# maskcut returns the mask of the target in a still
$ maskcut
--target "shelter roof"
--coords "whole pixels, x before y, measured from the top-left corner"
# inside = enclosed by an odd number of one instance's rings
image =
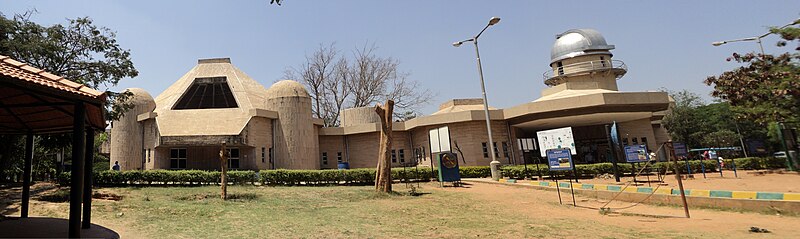
[[[103,114],[103,109],[106,98],[105,93],[96,90],[13,59],[7,56],[0,55],[0,133],[23,133],[27,132],[44,133],[63,132],[71,130],[73,125],[73,112],[75,103],[80,102],[86,103],[87,121],[91,126],[100,129],[105,128],[106,123]]]

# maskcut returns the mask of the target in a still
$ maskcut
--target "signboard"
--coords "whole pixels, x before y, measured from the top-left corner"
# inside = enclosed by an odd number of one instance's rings
[[[535,150],[535,143],[533,138],[519,138],[518,141],[518,145],[520,150],[524,152]]]
[[[456,154],[449,152],[445,152],[437,155],[437,162],[439,166],[438,177],[440,182],[453,182],[460,181],[460,177],[458,161]]]
[[[619,130],[615,121],[614,121],[611,127],[610,134],[612,143],[615,145],[620,145],[619,134],[618,132]]]
[[[558,149],[550,149],[546,150],[546,154],[548,161],[549,167],[551,171],[572,170],[574,169],[574,165],[572,161],[570,149],[564,148]]]
[[[429,130],[429,138],[431,153],[450,152],[451,150],[449,134],[449,130],[447,126],[433,129]]]
[[[624,149],[625,157],[627,162],[631,163],[638,162],[645,162],[649,160],[649,155],[647,151],[647,147],[644,145],[631,145],[629,146],[625,146]]]
[[[718,159],[718,156],[716,151],[707,151],[709,152],[708,156],[709,154],[709,159],[716,160]]]
[[[546,150],[551,149],[560,149],[565,148],[570,150],[571,154],[575,155],[576,153],[574,140],[571,127],[567,127],[563,128],[549,130],[537,132],[537,140],[539,144],[540,153],[542,157],[546,157]]]
[[[687,157],[689,156],[687,147],[686,146],[684,143],[676,142],[674,142],[673,145],[674,152],[677,157]]]

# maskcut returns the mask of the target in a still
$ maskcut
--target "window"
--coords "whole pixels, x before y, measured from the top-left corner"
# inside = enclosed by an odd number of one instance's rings
[[[147,161],[148,163],[151,162],[151,149],[147,149]]]
[[[266,149],[267,148],[263,147],[261,149],[261,155],[262,163],[265,163],[266,161]]]
[[[622,142],[623,140],[623,145],[626,146],[628,145],[628,138],[623,138]]]
[[[404,149],[399,149],[398,151],[399,155],[399,159],[400,163],[404,163],[405,161],[404,153]]]
[[[238,169],[240,166],[240,160],[239,162],[240,153],[238,148],[229,148],[227,149],[228,157],[228,168],[233,169]]]
[[[557,65],[558,75],[563,75],[564,73],[563,64],[560,60],[558,63],[557,61]]]
[[[509,156],[508,147],[508,143],[504,141],[502,143],[503,154],[505,158],[510,158]]]
[[[397,151],[393,149],[391,152],[391,159],[392,163],[396,163],[397,161],[396,152]]]
[[[494,154],[496,158],[500,156],[499,155],[497,144],[498,143],[494,142],[493,143]]]
[[[483,156],[484,158],[488,158],[489,156],[487,144],[486,142],[482,142]]]
[[[186,149],[184,148],[175,148],[170,150],[170,168],[173,169],[185,169],[186,167]]]
[[[342,159],[342,152],[337,152],[337,161],[338,163],[342,163],[343,162]]]
[[[642,137],[641,139],[641,143],[642,145],[646,145],[647,143],[647,138],[646,137]]]
[[[634,138],[631,138],[632,145],[638,145],[638,139],[636,137],[632,137]]]
[[[227,82],[227,78],[223,76],[219,77],[213,77],[195,78],[192,84],[180,98],[174,108],[175,110],[188,109],[228,108],[237,108],[238,106],[231,90]]]
[[[600,57],[602,67],[605,68],[607,67],[607,64],[603,56]]]
[[[272,165],[273,161],[274,163],[273,158],[273,149],[271,146],[269,149],[269,161]]]
[[[321,160],[323,165],[327,165],[328,163],[328,159],[327,152],[322,152]]]

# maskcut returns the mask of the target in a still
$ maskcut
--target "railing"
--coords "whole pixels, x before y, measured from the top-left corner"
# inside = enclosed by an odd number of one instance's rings
[[[546,84],[551,85],[547,82],[552,82],[555,78],[559,78],[571,75],[599,71],[611,70],[619,77],[623,75],[627,72],[627,67],[623,61],[617,60],[598,60],[596,61],[590,61],[577,63],[559,67],[553,70],[549,70],[543,73],[543,76]]]

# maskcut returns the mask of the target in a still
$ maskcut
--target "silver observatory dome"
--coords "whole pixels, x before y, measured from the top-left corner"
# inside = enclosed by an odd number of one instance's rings
[[[583,55],[604,54],[611,55],[610,50],[615,49],[614,45],[608,45],[605,39],[597,30],[591,29],[572,29],[556,35],[556,40],[551,50],[551,64],[555,62],[574,57]]]

